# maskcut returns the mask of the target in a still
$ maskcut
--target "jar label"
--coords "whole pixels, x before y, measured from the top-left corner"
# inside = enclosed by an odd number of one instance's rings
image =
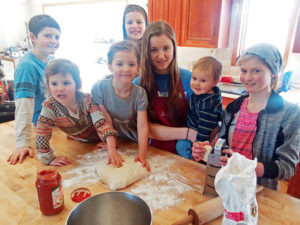
[[[55,209],[61,206],[62,204],[63,206],[63,195],[61,182],[57,187],[52,190],[52,195],[53,209]]]

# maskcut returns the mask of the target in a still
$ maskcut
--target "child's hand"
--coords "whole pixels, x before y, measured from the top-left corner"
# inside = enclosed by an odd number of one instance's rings
[[[19,162],[20,163],[22,163],[25,158],[25,157],[28,153],[29,157],[33,158],[34,157],[34,153],[32,149],[33,148],[26,146],[28,147],[25,147],[17,148],[14,153],[11,154],[7,160],[10,164],[14,165]]]
[[[54,166],[62,166],[70,164],[71,162],[67,157],[63,156],[56,156],[56,158],[55,159],[51,161],[49,165]]]
[[[139,162],[138,161],[142,164],[143,167],[147,169],[147,171],[151,172],[150,171],[150,167],[147,161],[146,160],[146,156],[141,156],[139,155],[135,157],[135,162]]]
[[[108,164],[112,164],[114,166],[119,167],[117,168],[122,167],[122,163],[124,162],[124,159],[120,156],[116,150],[108,150]]]
[[[232,156],[233,152],[231,149],[226,149],[222,150],[223,155],[224,154],[228,154],[228,156],[220,156],[220,163],[222,166],[226,166],[228,159],[228,158]]]
[[[206,145],[209,145],[209,142],[207,141],[203,142],[194,142],[193,144],[192,151],[192,155],[195,161],[201,161],[203,158],[206,151],[207,150],[203,147]]]

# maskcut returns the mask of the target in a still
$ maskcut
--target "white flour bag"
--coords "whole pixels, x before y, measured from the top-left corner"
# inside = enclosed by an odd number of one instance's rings
[[[256,174],[255,170],[257,163],[256,159],[254,160],[250,160],[243,156],[238,153],[233,153],[233,155],[229,158],[226,166],[222,167],[216,175],[215,180],[215,188],[221,199],[224,207],[223,225],[234,225],[238,224],[240,225],[244,224],[251,225],[257,224],[258,220],[258,210],[256,198]]]

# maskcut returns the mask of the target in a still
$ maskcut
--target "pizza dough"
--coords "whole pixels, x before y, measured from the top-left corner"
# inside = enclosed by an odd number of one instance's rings
[[[133,157],[129,157],[122,154],[122,158],[126,161],[124,163],[123,161],[123,166],[119,168],[115,167],[111,164],[107,165],[107,162],[105,161],[100,162],[100,164],[97,170],[97,173],[99,177],[101,182],[105,183],[111,190],[115,190],[127,187],[128,185],[132,184],[149,175],[149,172],[144,168],[140,162],[135,162]]]

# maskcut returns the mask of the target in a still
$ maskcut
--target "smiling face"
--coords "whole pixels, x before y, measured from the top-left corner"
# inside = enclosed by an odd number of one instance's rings
[[[275,75],[272,75],[270,70],[267,66],[267,65],[261,62],[257,57],[254,56],[246,60],[241,61],[240,64],[241,73],[240,78],[241,82],[245,89],[249,94],[253,93],[264,92],[264,91],[269,92],[271,89],[271,78]]]
[[[47,56],[54,54],[59,47],[60,41],[60,32],[58,29],[50,27],[46,27],[40,31],[37,36],[37,37],[32,33],[30,33],[30,36],[35,50],[38,51],[39,55],[45,56],[49,57]]]
[[[135,12],[130,12],[126,14],[125,19],[125,28],[128,39],[138,40],[142,38],[145,30],[146,25],[145,23],[145,19],[142,14],[142,13],[133,11]]]
[[[63,74],[59,73],[54,75],[49,76],[48,87],[53,98],[59,102],[66,107],[71,106],[75,103],[76,103],[76,97],[75,92],[76,94],[76,85],[74,80],[71,74],[69,73]]]
[[[174,52],[174,48],[172,40],[167,36],[163,34],[159,36],[152,36],[150,39],[150,48],[149,46],[150,51],[150,55],[151,63],[153,67],[155,72],[159,74],[165,74],[169,73],[169,67],[173,59]]]
[[[132,80],[137,76],[139,70],[139,66],[135,52],[132,50],[123,50],[115,53],[111,64],[108,65],[108,66],[110,70],[113,74],[113,79],[118,82],[125,84],[131,84]]]
[[[192,73],[192,77],[190,83],[191,88],[193,92],[197,95],[205,94],[209,93],[213,93],[213,92],[212,88],[216,86],[218,82],[219,81],[214,80],[214,78],[212,68],[211,68],[208,70],[202,70],[199,68],[195,68]]]

